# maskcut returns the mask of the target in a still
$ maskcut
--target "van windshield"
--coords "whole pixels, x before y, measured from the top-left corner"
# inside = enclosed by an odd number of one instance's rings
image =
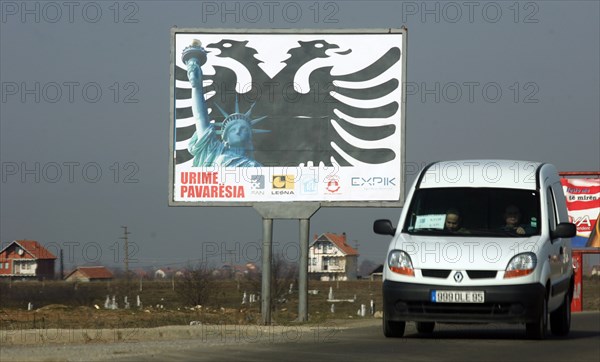
[[[409,208],[408,216],[402,231],[410,234],[433,235],[466,236],[523,237],[540,234],[541,225],[539,196],[537,192],[530,190],[487,188],[430,188],[416,190]]]

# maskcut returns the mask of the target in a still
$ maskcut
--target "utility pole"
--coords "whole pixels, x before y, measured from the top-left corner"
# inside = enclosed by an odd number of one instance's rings
[[[230,271],[230,278],[232,278],[235,276],[235,272],[234,261],[235,251],[231,250],[227,250],[225,253],[225,259],[224,257],[225,264],[227,261],[227,256],[230,256],[229,261],[230,259],[230,264],[229,264],[231,268]]]
[[[124,241],[124,261],[125,273],[127,284],[127,288],[129,288],[129,269],[128,248],[128,235],[131,234],[127,229],[127,226],[122,226],[120,227],[124,229],[124,236],[120,238],[125,240]]]
[[[358,278],[360,271],[359,262],[357,256],[356,263],[356,272],[357,278]],[[355,245],[355,248],[358,253],[359,245],[360,245],[357,240],[354,241]]]
[[[62,281],[64,277],[64,259],[63,250],[61,247],[60,252],[60,263],[59,280],[61,280]]]

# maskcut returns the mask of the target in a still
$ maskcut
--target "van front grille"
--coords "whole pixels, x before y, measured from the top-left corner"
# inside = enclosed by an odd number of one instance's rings
[[[428,269],[422,269],[421,272],[423,277],[441,278],[445,279],[446,278],[450,275],[451,271],[452,270],[448,270]]]
[[[466,273],[470,279],[492,279],[496,278],[497,271],[478,270],[467,270]],[[444,279],[448,278],[448,277],[452,271],[443,269],[422,269],[421,272],[423,277],[439,278]]]
[[[491,279],[495,278],[497,273],[496,271],[476,270],[466,270],[467,274],[470,279],[486,279],[490,278]]]

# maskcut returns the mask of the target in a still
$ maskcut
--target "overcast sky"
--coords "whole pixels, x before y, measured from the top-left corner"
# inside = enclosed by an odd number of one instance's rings
[[[50,250],[65,249],[65,265],[122,263],[122,225],[128,225],[135,265],[179,266],[205,258],[218,266],[225,255],[228,262],[259,261],[263,227],[258,213],[251,208],[168,207],[170,28],[395,28],[408,26],[406,136],[407,181],[409,186],[419,169],[431,161],[472,158],[522,159],[554,163],[560,171],[600,171],[600,25],[599,1],[456,2],[392,1],[297,1],[293,2],[109,1],[83,2],[1,1],[0,14],[0,147],[2,167],[0,221],[0,239],[4,244],[16,239],[34,239],[50,246]],[[372,234],[372,222],[379,217],[397,221],[400,209],[323,208],[312,217],[310,236],[324,232],[347,233],[351,246],[357,245],[362,259],[383,262],[389,238]],[[289,260],[298,260],[298,222],[276,220],[273,239]]]

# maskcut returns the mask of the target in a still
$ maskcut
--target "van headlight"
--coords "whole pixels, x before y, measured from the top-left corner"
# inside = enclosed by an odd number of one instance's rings
[[[504,278],[509,278],[525,276],[531,274],[534,270],[537,264],[537,259],[534,253],[529,252],[516,255],[511,259],[507,266],[505,271]]]
[[[399,250],[393,250],[389,253],[388,260],[388,266],[391,271],[395,273],[410,276],[415,276],[414,271],[410,256],[406,252]]]

